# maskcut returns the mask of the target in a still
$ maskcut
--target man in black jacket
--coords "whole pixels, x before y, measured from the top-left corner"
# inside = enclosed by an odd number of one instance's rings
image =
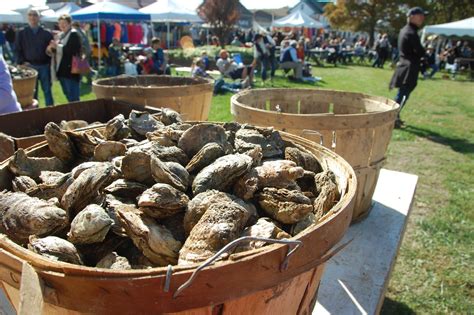
[[[38,11],[34,10],[28,10],[28,26],[22,29],[18,34],[16,38],[17,60],[17,64],[24,65],[34,68],[38,71],[38,77],[34,97],[36,100],[38,97],[38,79],[41,83],[41,86],[43,90],[46,105],[49,106],[54,105],[51,88],[51,72],[50,68],[51,58],[46,53],[46,49],[53,38],[52,34],[48,31],[42,28],[39,24],[40,17]]]
[[[402,28],[399,34],[398,41],[398,45],[400,57],[397,67],[390,83],[390,89],[395,87],[399,88],[395,101],[400,104],[400,110],[398,118],[396,122],[396,127],[401,127],[403,123],[400,118],[400,113],[406,102],[410,94],[416,86],[420,69],[420,60],[425,54],[425,50],[422,45],[419,37],[417,33],[418,29],[422,26],[426,13],[421,7],[416,7],[409,10],[408,13],[407,25]]]

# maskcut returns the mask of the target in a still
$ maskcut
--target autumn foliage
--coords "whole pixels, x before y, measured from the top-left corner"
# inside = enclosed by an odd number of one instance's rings
[[[210,24],[213,29],[213,33],[219,38],[222,47],[224,47],[225,43],[228,38],[230,33],[239,19],[239,12],[238,10],[239,0],[205,0],[203,4],[198,8],[198,13],[206,22]]]

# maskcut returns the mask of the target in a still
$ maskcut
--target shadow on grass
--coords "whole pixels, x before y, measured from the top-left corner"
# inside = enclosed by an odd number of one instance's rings
[[[412,315],[416,314],[416,312],[409,308],[406,304],[398,302],[386,297],[384,300],[380,314],[383,315],[390,315],[394,314],[401,315]]]
[[[423,137],[431,141],[441,144],[450,146],[454,151],[465,154],[469,154],[474,153],[474,143],[467,141],[469,140],[459,138],[449,137],[445,136],[441,134],[427,129],[416,127],[411,125],[407,125],[403,130],[406,132],[413,134],[420,137]]]
[[[92,85],[81,82],[80,87],[80,96],[84,96],[92,92]]]

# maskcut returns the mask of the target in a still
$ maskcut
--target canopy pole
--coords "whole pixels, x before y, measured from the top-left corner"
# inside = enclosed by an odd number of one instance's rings
[[[170,24],[168,20],[167,25],[167,49],[170,49]]]
[[[101,56],[101,36],[100,38],[101,32],[99,16],[97,16],[97,22],[98,44],[98,65],[97,69],[99,75],[100,74]]]

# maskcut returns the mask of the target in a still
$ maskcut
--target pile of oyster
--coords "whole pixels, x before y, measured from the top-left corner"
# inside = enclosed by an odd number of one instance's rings
[[[242,236],[253,236],[276,239],[289,238],[321,220],[340,198],[335,176],[331,171],[324,171],[315,156],[299,146],[283,140],[278,132],[270,128],[260,128],[234,123],[218,124],[210,123],[184,124],[179,114],[169,109],[162,109],[160,114],[152,116],[145,112],[132,111],[128,119],[121,115],[116,116],[103,127],[86,131],[65,130],[53,122],[46,125],[44,134],[53,157],[30,157],[20,148],[9,161],[8,170],[15,175],[12,184],[12,192],[0,191],[0,228],[10,239],[36,253],[53,260],[112,269],[132,269],[171,265],[187,265],[201,262],[212,256],[228,243]],[[238,245],[234,251],[238,252],[255,249],[267,245],[262,240]]]

